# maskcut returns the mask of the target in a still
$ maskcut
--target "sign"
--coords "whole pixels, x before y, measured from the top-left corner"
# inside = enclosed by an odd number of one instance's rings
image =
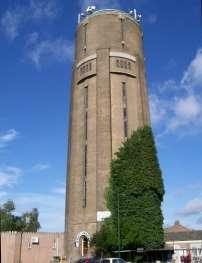
[[[97,222],[101,222],[105,220],[103,219],[109,218],[111,216],[111,212],[109,211],[98,211],[97,214]]]
[[[82,231],[78,233],[75,240],[75,245],[78,249],[79,245],[79,242],[81,237],[84,236],[89,240],[91,239],[90,234],[89,233],[85,231]]]
[[[37,237],[31,237],[31,243],[34,244],[39,244],[39,238]]]

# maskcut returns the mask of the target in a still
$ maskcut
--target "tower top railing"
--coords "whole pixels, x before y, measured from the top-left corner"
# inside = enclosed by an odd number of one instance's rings
[[[79,24],[86,18],[90,16],[93,16],[98,15],[104,13],[115,13],[122,14],[128,17],[132,20],[137,23],[140,23],[141,21],[142,15],[137,13],[137,11],[136,9],[132,9],[127,12],[121,10],[115,9],[104,9],[98,10],[97,11],[96,6],[88,6],[86,10],[85,11],[78,14],[78,24]]]

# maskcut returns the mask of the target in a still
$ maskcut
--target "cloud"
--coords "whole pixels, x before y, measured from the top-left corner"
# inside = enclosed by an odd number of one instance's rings
[[[29,8],[31,16],[31,19],[35,20],[52,19],[56,18],[59,10],[58,9],[57,4],[56,6],[56,1],[52,0],[31,0],[30,3]]]
[[[50,165],[48,164],[42,164],[40,163],[35,165],[30,169],[33,171],[42,171],[46,170],[50,168]]]
[[[66,191],[65,185],[64,187],[58,187],[54,188],[52,192],[57,194],[61,194],[64,195]]]
[[[27,45],[26,56],[28,60],[32,63],[39,69],[41,65],[45,63],[45,64],[50,63],[55,61],[60,62],[65,62],[71,59],[72,59],[74,51],[73,44],[69,41],[65,39],[61,38],[59,38],[51,40],[39,40],[39,37],[36,32],[35,34],[30,35],[27,41]]]
[[[180,127],[190,125],[198,126],[196,125],[201,124],[202,118],[202,106],[201,102],[196,96],[192,95],[189,95],[183,98],[177,98],[174,104],[174,109],[173,107],[174,114],[173,119],[172,117],[168,125],[168,129],[171,130],[175,130]]]
[[[202,48],[200,48],[197,52],[195,57],[191,62],[187,69],[184,73],[181,82],[181,84],[187,88],[189,88],[189,89],[197,86],[201,86],[199,87],[202,88]]]
[[[7,195],[8,197],[8,193],[4,191],[0,191],[0,200],[4,199]],[[2,202],[1,201],[1,203],[2,203]]]
[[[0,22],[1,28],[9,40],[13,40],[18,36],[19,36],[21,28],[31,22],[38,22],[36,23],[46,20],[52,20],[56,17],[57,17],[58,12],[58,8],[56,4],[56,1],[52,0],[32,0],[28,1],[27,5],[19,5],[12,9],[6,11],[3,15]]]
[[[196,222],[196,224],[201,225],[202,223],[202,217],[199,217]]]
[[[19,168],[10,166],[4,168],[0,168],[0,187],[12,187],[18,183],[19,178],[23,175],[23,171]]]
[[[202,182],[198,181],[199,182],[189,183],[191,184],[181,186],[180,188],[175,191],[175,196],[182,196],[191,192],[197,193],[195,192],[201,192],[202,188]]]
[[[11,129],[9,130],[4,133],[0,133],[0,148],[6,147],[8,143],[12,142],[13,141],[17,138],[18,134],[18,133],[15,129]]]
[[[169,79],[158,85],[158,87],[157,87],[159,92],[161,93],[170,92],[176,91],[180,89],[180,85],[173,79]]]
[[[65,204],[63,195],[46,194],[34,193],[19,193],[21,194],[16,194],[12,196],[11,196],[13,200],[15,200],[16,207],[16,211],[18,214],[22,214],[23,212],[31,210],[33,208],[37,208],[39,211],[39,220],[42,227],[41,231],[51,231],[49,232],[58,231],[64,231],[64,204]]]
[[[9,40],[14,40],[19,34],[19,28],[21,24],[22,17],[22,13],[20,11],[16,10],[15,12],[10,11],[6,11],[6,12],[2,18],[1,21],[1,26],[6,36]]]
[[[150,110],[152,123],[155,124],[160,123],[165,117],[166,113],[166,109],[163,101],[161,101],[157,95],[151,95],[149,99],[150,105]]]
[[[202,199],[198,198],[194,198],[196,199],[193,199],[187,203],[183,209],[182,208],[180,212],[178,213],[183,216],[188,216],[201,214],[202,210]]]
[[[177,132],[181,136],[195,134],[201,132],[202,122],[202,89],[197,89],[197,95],[195,89],[200,83],[202,88],[202,49],[200,48],[196,53],[196,55],[192,61],[189,64],[186,71],[182,75],[179,82],[173,79],[167,80],[160,84],[156,84],[156,94],[152,94],[150,97],[151,117],[152,122],[155,128],[158,129],[158,138],[168,134]]]

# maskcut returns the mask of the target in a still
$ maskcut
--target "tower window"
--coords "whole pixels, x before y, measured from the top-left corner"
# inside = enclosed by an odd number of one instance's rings
[[[127,106],[127,99],[126,84],[125,82],[122,82],[122,94],[123,110],[123,119],[124,133],[124,137],[127,138],[128,136],[128,121]]]
[[[87,44],[87,35],[86,37],[87,33],[87,24],[85,24],[84,27],[84,39],[83,48],[84,52],[86,52]]]
[[[87,168],[87,157],[88,147],[87,143],[88,135],[88,87],[85,87],[84,90],[84,156],[83,167],[84,165],[83,174],[83,206],[85,209],[86,205],[87,193],[86,186]]]

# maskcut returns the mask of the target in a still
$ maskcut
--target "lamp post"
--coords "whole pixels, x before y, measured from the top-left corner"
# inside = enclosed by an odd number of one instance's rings
[[[120,251],[121,247],[120,240],[121,242],[120,235],[120,196],[119,191],[118,189],[117,200],[117,226],[118,230],[117,228],[118,232],[118,256],[120,259]]]

